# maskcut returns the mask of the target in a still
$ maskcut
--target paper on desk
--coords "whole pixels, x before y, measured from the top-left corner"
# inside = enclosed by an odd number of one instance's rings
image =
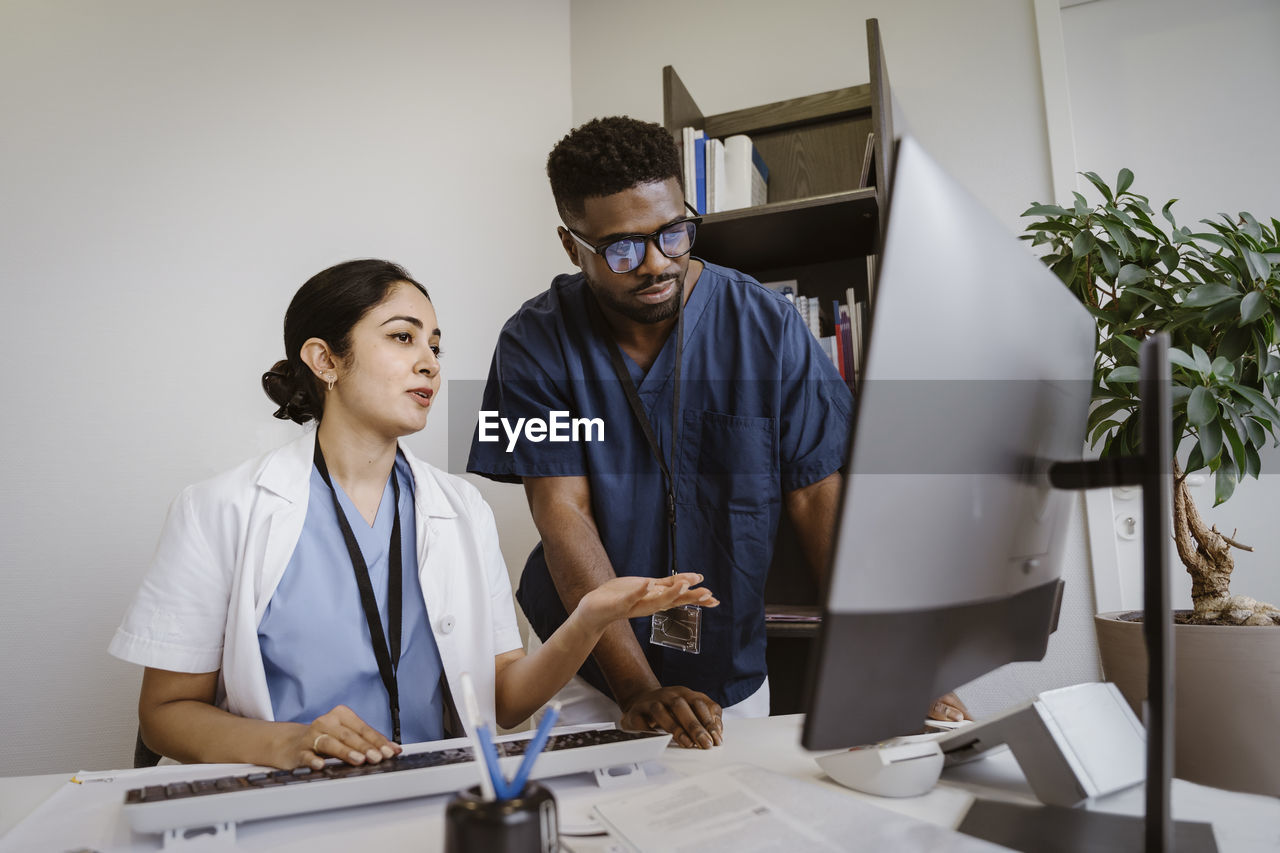
[[[689,851],[693,853],[748,853],[781,850],[884,851],[941,851],[945,853],[991,853],[1005,848],[872,805],[833,789],[745,764],[735,764],[645,792],[597,803],[596,815],[614,837],[636,851]]]

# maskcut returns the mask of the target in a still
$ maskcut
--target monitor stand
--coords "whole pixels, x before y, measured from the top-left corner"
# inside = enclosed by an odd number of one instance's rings
[[[1167,579],[1169,528],[1172,509],[1171,482],[1172,439],[1169,348],[1168,334],[1160,333],[1143,342],[1140,355],[1141,454],[1125,458],[1055,463],[1048,472],[1054,488],[1077,490],[1132,485],[1142,486],[1143,516],[1144,635],[1148,654],[1146,808],[1144,818],[1053,806],[1028,806],[981,800],[975,801],[959,828],[961,832],[1026,853],[1074,853],[1081,850],[1122,853],[1189,853],[1216,853],[1217,848],[1210,824],[1171,820],[1170,795],[1173,764],[1173,631]]]

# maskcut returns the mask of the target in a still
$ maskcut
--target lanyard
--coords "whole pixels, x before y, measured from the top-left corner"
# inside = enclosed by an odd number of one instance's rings
[[[399,509],[400,490],[393,463],[391,478],[394,492],[393,521],[388,557],[388,617],[391,639],[389,651],[367,566],[333,485],[317,438],[315,445],[314,462],[323,480],[330,490],[336,514],[352,563],[366,621],[371,637],[373,650],[381,679],[387,691],[393,731],[392,740],[400,743],[400,721],[397,672],[401,649],[402,595],[402,563]]]
[[[618,346],[607,332],[607,324],[593,298],[591,303],[608,349],[614,371],[626,395],[629,405],[641,428],[663,475],[666,492],[667,517],[670,533],[670,565],[672,574],[677,573],[676,522],[676,498],[675,481],[672,473],[675,463],[681,405],[681,379],[683,344],[684,310],[684,292],[679,295],[676,332],[677,336],[672,417],[671,461],[670,466],[663,454],[652,425],[644,410],[635,385],[624,363]]]

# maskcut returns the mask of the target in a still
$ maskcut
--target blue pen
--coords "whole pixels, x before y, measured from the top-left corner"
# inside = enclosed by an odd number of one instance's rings
[[[523,790],[528,780],[538,756],[543,750],[550,735],[550,731],[559,715],[561,706],[559,702],[554,702],[544,715],[533,738],[528,747],[518,770],[510,785],[510,797],[518,796]]]
[[[482,724],[476,727],[484,757],[485,765],[488,770],[496,796],[501,800],[510,800],[513,796],[508,783],[499,765],[497,752],[494,740],[487,724]]]

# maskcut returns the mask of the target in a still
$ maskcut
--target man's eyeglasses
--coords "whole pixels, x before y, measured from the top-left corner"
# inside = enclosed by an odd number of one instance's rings
[[[653,241],[659,250],[665,257],[673,259],[683,256],[691,251],[701,217],[692,217],[675,222],[646,235],[628,235],[599,246],[594,246],[570,228],[566,228],[576,241],[586,249],[602,257],[613,272],[621,274],[634,270],[643,263],[648,242]]]

